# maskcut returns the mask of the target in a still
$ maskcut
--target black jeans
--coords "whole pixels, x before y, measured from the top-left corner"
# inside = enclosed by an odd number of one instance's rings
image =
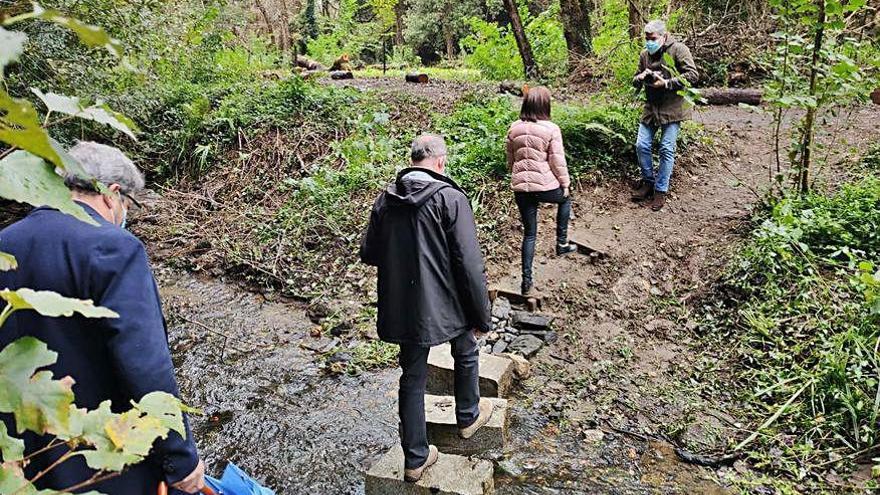
[[[515,192],[515,200],[520,212],[524,230],[524,234],[521,251],[522,257],[522,279],[532,281],[532,269],[536,243],[537,231],[537,215],[539,203],[554,203],[558,204],[556,221],[557,225],[556,232],[557,244],[566,244],[568,227],[571,211],[571,204],[570,197],[565,197],[563,189],[540,192]]]
[[[399,390],[400,437],[405,459],[405,469],[419,468],[427,459],[428,451],[424,400],[428,371],[427,362],[430,348],[413,345],[401,344],[400,349],[399,362],[403,372],[400,379]],[[452,353],[454,360],[454,392],[456,403],[456,416],[459,427],[467,427],[474,423],[479,415],[479,364],[477,340],[469,329],[451,341]]]

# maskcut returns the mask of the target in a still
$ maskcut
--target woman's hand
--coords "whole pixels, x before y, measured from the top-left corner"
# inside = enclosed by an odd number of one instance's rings
[[[569,187],[564,187],[563,190],[563,197],[568,198],[570,195]]]

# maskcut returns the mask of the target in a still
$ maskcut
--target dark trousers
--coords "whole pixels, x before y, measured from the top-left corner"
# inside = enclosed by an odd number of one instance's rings
[[[522,279],[532,281],[532,270],[537,234],[537,220],[538,204],[543,203],[553,203],[558,204],[556,223],[556,232],[557,244],[566,244],[568,227],[571,211],[571,202],[570,197],[565,197],[563,189],[540,192],[515,192],[515,200],[520,212],[524,231],[521,251],[522,259]]]
[[[405,459],[405,469],[419,468],[427,459],[428,451],[424,400],[428,370],[427,362],[430,348],[407,344],[401,344],[400,349],[399,362],[403,372],[400,379],[399,392],[400,437]],[[479,415],[479,375],[478,346],[472,331],[468,330],[451,341],[452,353],[454,360],[454,392],[456,403],[456,416],[459,427],[467,427],[474,423]]]

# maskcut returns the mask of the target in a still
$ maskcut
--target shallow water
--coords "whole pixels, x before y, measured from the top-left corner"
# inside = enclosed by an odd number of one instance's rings
[[[219,474],[227,461],[234,462],[281,494],[363,494],[363,469],[397,441],[396,392],[397,370],[369,372],[357,377],[330,375],[322,369],[318,355],[304,347],[317,341],[308,334],[313,325],[298,305],[266,301],[263,297],[218,280],[203,279],[160,268],[158,278],[168,320],[171,348],[184,400],[205,413],[191,418],[195,437],[211,474]],[[512,399],[509,443],[503,452],[486,452],[486,457],[496,462],[496,490],[500,495],[552,494],[719,493],[704,471],[678,462],[668,445],[636,442],[625,436],[606,434],[600,442],[587,443],[572,433],[560,433],[541,408],[541,381],[527,381]]]

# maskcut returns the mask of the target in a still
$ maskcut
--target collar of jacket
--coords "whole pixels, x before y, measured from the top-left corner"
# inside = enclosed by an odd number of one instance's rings
[[[446,183],[455,189],[463,193],[464,192],[457,183],[447,176],[426,168],[418,167],[406,167],[397,174],[396,182],[399,183],[408,174],[412,172],[422,172],[427,174],[436,180]]]
[[[72,201],[79,206],[91,217],[97,222],[102,225],[114,225],[108,221],[89,205],[88,204],[77,200]],[[37,213],[43,211],[60,211],[55,208],[45,205],[33,208],[29,214]]]

